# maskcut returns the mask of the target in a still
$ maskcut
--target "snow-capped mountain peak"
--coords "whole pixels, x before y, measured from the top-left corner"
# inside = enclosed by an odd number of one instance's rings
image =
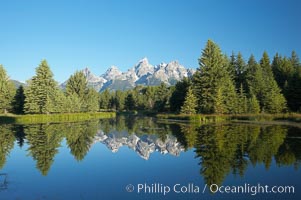
[[[92,83],[97,82],[103,81],[103,78],[97,76],[92,73],[88,67],[86,67],[86,68],[82,70],[82,71],[86,78],[88,82],[94,82]]]
[[[125,72],[121,72],[118,67],[114,65],[107,69],[105,73],[100,76],[96,76],[90,71],[88,67],[82,70],[82,71],[87,79],[88,86],[93,88],[98,91],[102,91],[106,89],[113,90],[125,90],[133,88],[137,85],[159,85],[162,81],[168,85],[174,85],[178,81],[186,77],[192,76],[195,70],[191,69],[187,69],[183,66],[177,61],[172,61],[167,64],[163,62],[158,65],[154,66],[150,64],[146,57],[138,61],[138,63],[131,68]],[[65,83],[60,86],[64,88]]]
[[[121,75],[123,73],[117,68],[119,67],[112,65],[114,66],[112,66],[102,75],[100,76],[103,77],[105,79],[109,81],[110,80],[115,79],[116,77]]]
[[[134,70],[138,78],[140,78],[144,76],[149,74],[153,74],[155,69],[151,64],[149,64],[148,60],[146,57],[142,59],[134,66]]]

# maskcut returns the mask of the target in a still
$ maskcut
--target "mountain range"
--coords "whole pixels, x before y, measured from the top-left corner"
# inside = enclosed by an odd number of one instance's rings
[[[120,132],[116,131],[106,134],[102,131],[99,131],[96,135],[94,139],[94,143],[99,142],[106,145],[108,149],[110,149],[113,153],[117,152],[121,147],[126,146],[136,152],[142,159],[148,160],[151,154],[155,152],[159,152],[162,154],[169,154],[175,156],[179,156],[185,149],[182,144],[178,141],[176,137],[171,135],[166,135],[164,141],[159,138],[155,135],[141,135],[139,136],[135,134],[129,134],[125,131]]]
[[[124,90],[131,89],[138,85],[153,86],[158,85],[162,82],[168,85],[175,85],[176,82],[186,77],[192,76],[195,71],[194,69],[187,69],[183,66],[177,61],[173,61],[169,63],[161,63],[155,66],[150,64],[147,58],[143,58],[135,65],[129,69],[125,72],[121,72],[116,66],[112,66],[103,74],[99,76],[92,73],[88,67],[82,70],[87,80],[88,86],[100,92],[106,89],[108,89],[112,91],[117,90]],[[61,88],[65,88],[67,81],[61,84]]]

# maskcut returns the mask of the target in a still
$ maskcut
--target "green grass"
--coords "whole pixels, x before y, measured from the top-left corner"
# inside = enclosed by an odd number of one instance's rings
[[[284,121],[297,122],[301,122],[301,114],[293,113],[285,113],[281,114],[251,114],[229,115],[217,115],[213,114],[209,115],[201,114],[188,115],[178,114],[157,114],[156,117],[160,119],[177,120],[183,121],[187,121],[199,123],[214,123],[218,122],[238,120],[245,121],[254,121],[258,122],[271,121]]]
[[[111,118],[116,116],[115,112],[98,112],[96,113],[74,113],[54,114],[48,114],[50,115],[44,114],[36,114],[18,115],[14,115],[10,114],[6,115],[1,115],[0,118],[0,123],[10,123],[25,124],[46,123],[68,122],[83,121],[92,119]]]

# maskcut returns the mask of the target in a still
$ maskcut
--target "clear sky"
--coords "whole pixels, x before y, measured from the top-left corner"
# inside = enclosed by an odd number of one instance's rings
[[[277,52],[289,56],[292,50],[296,50],[301,58],[301,1],[295,0],[177,0],[99,0],[95,1],[87,0],[44,0],[0,0],[0,63],[3,64],[9,75],[13,79],[24,81],[33,76],[36,68],[42,59],[47,59],[57,81],[61,82],[67,79],[74,72],[87,66],[97,75],[104,73],[106,69],[112,65],[118,66],[120,70],[124,71],[137,63],[142,57],[147,57],[152,65],[177,60],[186,67],[193,68],[198,67],[198,58],[207,40],[211,39],[220,45],[223,52],[230,55],[232,51],[236,52],[241,51],[246,60],[252,52],[258,60],[265,49],[271,57]]]

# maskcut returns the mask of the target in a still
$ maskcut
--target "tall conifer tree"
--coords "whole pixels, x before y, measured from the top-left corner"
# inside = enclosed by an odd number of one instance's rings
[[[204,50],[203,50],[201,58],[199,59],[199,63],[200,67],[193,77],[193,84],[196,97],[199,99],[198,106],[199,111],[205,113],[214,113],[218,112],[227,113],[234,113],[235,109],[234,107],[236,100],[236,94],[234,85],[233,81],[230,76],[229,69],[229,64],[221,52],[220,48],[216,44],[209,39]]]
[[[36,68],[36,75],[28,82],[28,86],[25,91],[26,98],[25,101],[25,108],[24,108],[26,113],[50,113],[54,111],[54,106],[56,106],[51,103],[55,101],[56,95],[56,91],[58,90],[58,86],[54,79],[53,80],[53,75],[50,69],[46,60],[42,60],[41,64]]]
[[[10,81],[8,76],[7,75],[5,70],[1,64],[0,66],[0,113],[6,113],[11,110],[11,103],[16,91],[14,84]]]

